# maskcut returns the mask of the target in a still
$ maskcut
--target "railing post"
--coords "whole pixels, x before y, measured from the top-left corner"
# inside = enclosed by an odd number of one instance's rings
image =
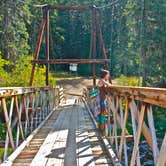
[[[156,135],[152,111],[152,104],[158,106],[166,108],[166,89],[154,88],[130,87],[117,86],[113,86],[108,89],[107,94],[110,97],[108,109],[111,107],[111,110],[113,114],[113,133],[108,138],[106,135],[106,138],[110,139],[110,143],[115,151],[117,152],[118,158],[120,161],[125,162],[125,166],[128,166],[128,162],[130,166],[134,166],[136,161],[137,166],[141,165],[143,161],[139,162],[143,152],[139,148],[139,144],[143,144],[142,139],[140,143],[141,134],[143,135],[146,141],[146,142],[149,147],[145,149],[149,150],[152,149],[153,153],[153,158],[155,166],[165,166],[166,162],[165,156],[166,152],[166,137],[165,135],[160,151],[160,153],[157,145],[158,141]],[[133,153],[127,150],[127,146],[126,139],[128,139],[127,141],[133,140],[134,137],[134,145],[130,147]],[[88,102],[89,106],[92,108],[94,107],[91,99],[87,94],[87,98],[85,98]],[[133,131],[133,135],[129,135],[127,128],[130,129],[128,125],[132,125]],[[148,125],[145,119],[145,108],[147,112]],[[88,87],[89,94],[93,87]],[[122,129],[119,136],[117,130]],[[125,106],[125,111],[123,114],[124,104]],[[128,114],[130,109],[131,115]],[[124,154],[122,152],[124,147]],[[138,105],[135,105],[137,101]],[[148,129],[147,125],[150,127]],[[118,142],[120,144],[118,147]],[[125,103],[124,100],[122,100],[125,99]],[[108,122],[109,125],[109,119]]]
[[[152,149],[153,151],[154,163],[156,163],[159,153],[158,147],[157,144],[156,132],[154,127],[154,123],[152,111],[152,106],[150,105],[148,105],[147,110],[147,115],[148,119],[149,127],[151,133],[153,148]]]
[[[5,144],[5,149],[3,159],[4,161],[7,157],[8,152],[9,140],[9,135],[7,131],[6,135]],[[10,106],[9,117],[9,126],[11,126],[11,122],[13,113],[14,99],[14,97],[12,97]]]
[[[6,103],[6,99],[4,98],[1,99],[2,105],[2,107],[5,119],[8,133],[10,142],[13,150],[15,149],[14,141],[11,128],[10,123],[11,125],[10,120],[8,114]]]

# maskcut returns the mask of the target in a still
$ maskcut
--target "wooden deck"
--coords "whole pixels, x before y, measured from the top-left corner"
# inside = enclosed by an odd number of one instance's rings
[[[101,145],[100,139],[96,129],[88,112],[82,103],[76,104],[73,102],[76,100],[69,100],[67,104],[62,107],[59,111],[55,111],[45,123],[43,126],[30,142],[28,146],[25,147],[14,161],[13,164],[15,166],[49,166],[95,166],[93,165],[102,166],[111,165],[110,159],[105,155],[105,151]]]

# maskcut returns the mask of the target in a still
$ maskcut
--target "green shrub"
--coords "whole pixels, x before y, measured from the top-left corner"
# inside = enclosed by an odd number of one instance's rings
[[[17,60],[15,62],[11,62],[7,60],[3,59],[0,55],[0,85],[1,87],[14,86],[29,86],[29,84],[31,73],[32,66],[31,64],[31,60],[34,58],[31,56],[22,56]],[[45,80],[46,68],[43,64],[43,66],[39,66],[37,65],[36,67],[34,79],[33,86],[44,86],[45,84]],[[49,75],[50,81],[50,85],[54,85],[56,84],[54,76],[51,74]]]
[[[129,77],[122,75],[120,77],[115,79],[115,84],[123,86],[141,86],[142,84],[142,78],[134,77],[136,76]]]

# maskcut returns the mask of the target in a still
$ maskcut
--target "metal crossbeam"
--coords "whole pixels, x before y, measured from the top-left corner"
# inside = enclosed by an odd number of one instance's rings
[[[46,63],[51,64],[68,64],[72,63],[77,64],[89,64],[87,63],[91,64],[100,63],[105,63],[105,62],[109,63],[110,60],[108,59],[62,59],[54,60],[56,59],[51,59],[49,60],[33,60],[31,61],[33,65],[34,64],[48,64]]]
[[[90,6],[48,6],[48,9],[53,10],[90,10],[94,7]]]

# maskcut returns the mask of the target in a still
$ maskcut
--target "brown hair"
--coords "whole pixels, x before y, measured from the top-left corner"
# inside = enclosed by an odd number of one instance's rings
[[[107,74],[111,74],[110,73],[109,71],[104,69],[100,69],[101,73],[101,78],[103,79]]]

